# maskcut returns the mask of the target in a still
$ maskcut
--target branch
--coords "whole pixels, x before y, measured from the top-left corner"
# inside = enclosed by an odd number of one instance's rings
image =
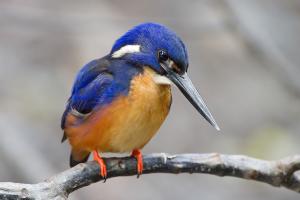
[[[277,161],[266,161],[240,155],[223,155],[215,153],[209,154],[188,154],[170,155],[162,153],[160,154],[152,154],[144,156],[144,174],[157,173],[171,173],[175,174],[182,173],[202,173],[211,174],[219,176],[232,176],[267,183],[273,186],[278,187],[282,186],[286,188],[300,193],[300,176],[295,173],[300,169],[300,155],[291,156]],[[95,162],[90,162],[78,165],[37,184],[4,183],[0,183],[0,199],[17,199],[21,198],[28,199],[66,199],[70,193],[80,188],[102,180],[99,174],[99,165]],[[127,176],[136,175],[136,159],[129,157],[123,158],[106,158],[105,161],[107,166],[108,178],[123,176]]]

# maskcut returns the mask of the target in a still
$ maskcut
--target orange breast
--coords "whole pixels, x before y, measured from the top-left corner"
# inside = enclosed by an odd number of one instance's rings
[[[106,107],[92,114],[82,123],[78,125],[68,126],[65,130],[73,149],[90,151],[97,150],[103,152],[128,152],[133,150],[142,148],[154,135],[158,130],[168,114],[171,102],[171,93],[169,85],[159,85],[155,83],[153,79],[155,72],[149,68],[145,68],[144,73],[137,76],[131,81],[131,87],[128,96],[122,96],[118,98]],[[67,117],[67,124],[72,124],[75,118],[70,114]]]

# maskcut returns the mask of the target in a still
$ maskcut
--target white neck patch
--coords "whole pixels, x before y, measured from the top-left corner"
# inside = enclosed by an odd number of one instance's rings
[[[163,85],[171,85],[172,83],[172,81],[168,78],[166,76],[158,75],[160,74],[155,74],[153,78],[153,79],[156,84]]]
[[[126,54],[131,53],[140,52],[140,45],[128,45],[124,46],[118,50],[116,51],[112,54],[112,58],[119,58],[125,55]]]

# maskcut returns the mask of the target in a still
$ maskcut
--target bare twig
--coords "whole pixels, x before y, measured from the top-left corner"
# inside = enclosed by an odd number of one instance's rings
[[[211,174],[219,176],[230,176],[259,181],[278,187],[282,186],[286,188],[300,193],[300,177],[295,172],[300,169],[300,155],[291,156],[277,161],[269,161],[261,160],[241,155],[222,155],[217,153],[207,154],[190,154],[170,155],[162,153],[160,154],[152,154],[144,156],[144,174],[157,173],[171,173],[175,174],[182,173],[202,173]],[[93,162],[88,162],[67,170],[50,178],[43,182],[36,184],[0,183],[0,199],[66,199],[70,193],[80,188],[99,181],[103,179],[99,175],[99,167],[97,163]],[[136,162],[134,158],[127,157],[123,158],[105,158],[108,172],[108,178],[123,176],[127,176],[136,175]]]

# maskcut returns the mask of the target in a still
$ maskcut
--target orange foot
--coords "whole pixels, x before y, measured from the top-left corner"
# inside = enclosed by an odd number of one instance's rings
[[[103,159],[102,158],[97,151],[93,151],[93,157],[95,161],[99,164],[100,168],[100,174],[103,178],[105,183],[107,177],[107,173],[106,166]]]
[[[137,161],[137,177],[138,179],[140,175],[141,175],[143,171],[143,160],[141,151],[137,149],[135,149],[134,151],[133,149],[131,156],[135,157]]]

